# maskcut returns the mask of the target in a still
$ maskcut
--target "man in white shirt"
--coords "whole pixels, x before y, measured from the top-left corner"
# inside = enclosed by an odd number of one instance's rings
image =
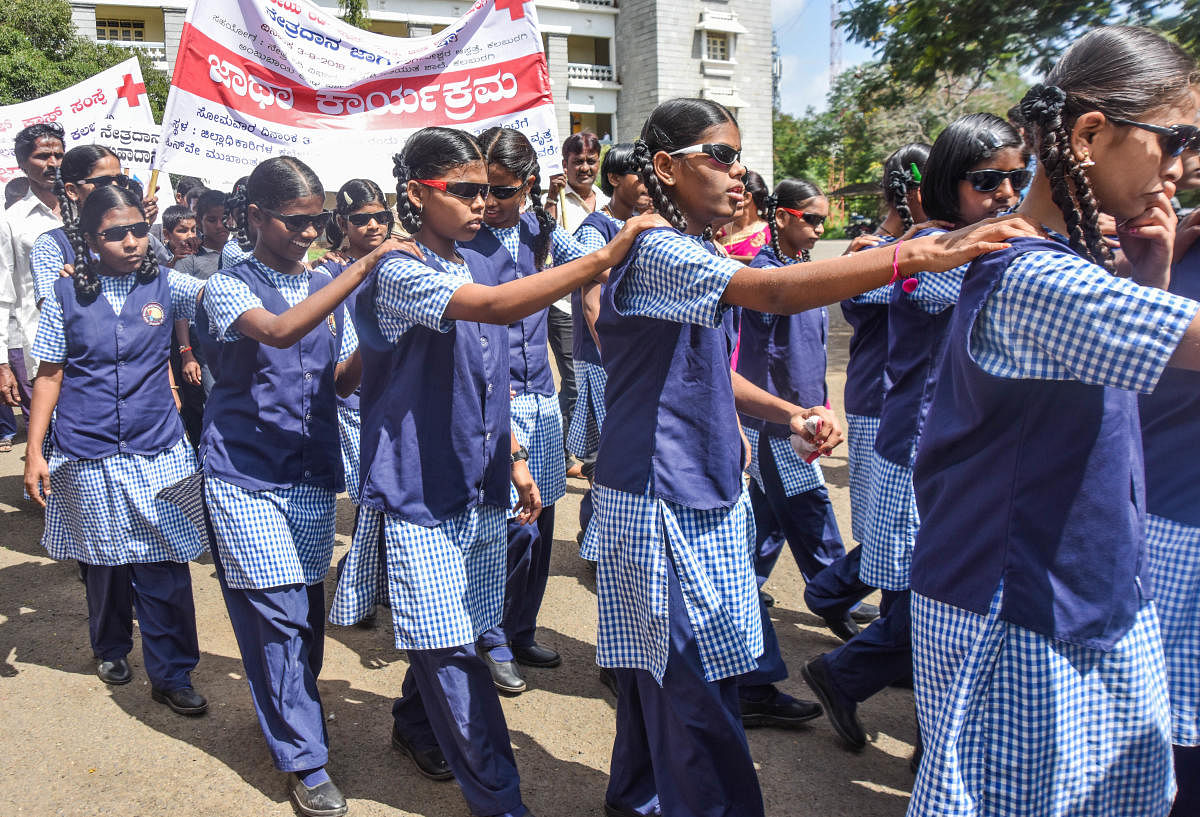
[[[0,399],[11,406],[22,405],[28,415],[32,372],[26,369],[34,362],[25,355],[33,340],[37,329],[38,315],[28,254],[36,238],[44,232],[61,225],[58,202],[53,189],[55,177],[65,151],[64,131],[56,122],[29,126],[16,134],[15,153],[18,165],[30,182],[29,192],[9,208],[0,220]]]
[[[564,142],[562,150],[564,173],[550,178],[545,208],[568,233],[573,235],[585,218],[591,213],[607,204],[610,198],[595,186],[600,164],[601,145],[595,134],[586,131],[571,135]],[[548,341],[557,363],[561,377],[559,399],[563,420],[564,433],[569,429],[577,395],[572,354],[573,340],[572,333],[571,298],[567,296],[554,303],[548,312]],[[568,454],[569,475],[578,476],[580,467]]]

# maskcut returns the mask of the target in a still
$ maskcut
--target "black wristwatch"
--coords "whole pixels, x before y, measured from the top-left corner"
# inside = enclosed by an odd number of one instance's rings
[[[511,463],[515,464],[520,461],[528,461],[529,457],[529,452],[524,446],[520,446],[517,451],[511,454]]]

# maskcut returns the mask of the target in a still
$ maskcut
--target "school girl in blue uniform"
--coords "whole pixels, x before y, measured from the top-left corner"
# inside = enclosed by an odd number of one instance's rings
[[[566,440],[567,450],[583,464],[583,475],[591,482],[594,475],[595,459],[604,418],[604,392],[606,379],[595,335],[595,320],[599,311],[601,281],[591,281],[572,293],[573,355],[578,396]],[[638,213],[651,212],[652,205],[633,158],[633,143],[618,143],[609,148],[600,164],[599,185],[610,202],[586,217],[575,232],[575,239],[589,252],[595,251],[609,242],[627,219]],[[593,511],[590,484],[580,506],[580,530],[585,532]]]
[[[485,256],[466,247],[480,229],[490,189],[484,154],[472,135],[448,128],[425,128],[411,135],[395,162],[400,223],[413,235],[421,258],[398,252],[383,260],[358,299],[356,319],[362,334],[362,481],[360,520],[330,617],[335,624],[354,624],[385,592],[390,600],[397,648],[407,650],[410,665],[394,708],[393,745],[413,758],[420,772],[434,779],[456,778],[472,815],[526,815],[504,716],[491,675],[476,651],[476,638],[501,622],[508,546],[506,531],[511,484],[517,488],[517,522],[534,522],[542,505],[528,467],[528,453],[510,432],[509,325],[541,310],[608,267],[627,250],[636,231],[651,222],[631,223],[609,247],[573,262],[501,283],[505,256]]]
[[[647,232],[605,283],[597,326],[606,374],[606,423],[601,438],[594,493],[596,513],[585,540],[598,553],[599,664],[616,669],[619,689],[616,733],[605,808],[608,815],[762,815],[763,803],[741,721],[735,677],[755,668],[763,647],[760,605],[754,570],[752,512],[742,478],[745,453],[738,427],[730,360],[734,337],[727,307],[740,306],[774,314],[793,314],[872,289],[912,269],[953,267],[992,244],[955,252],[936,238],[907,242],[897,250],[867,251],[833,260],[768,269],[748,268],[719,254],[706,237],[710,223],[729,220],[744,195],[739,128],[727,108],[708,100],[678,99],[657,105],[634,148],[656,210],[674,227]],[[801,431],[804,418],[767,399],[741,406],[748,413]],[[817,452],[827,453],[838,438],[836,424],[827,422],[814,440]],[[1009,235],[1007,225],[988,226],[988,235]]]
[[[922,276],[893,286],[888,316],[887,391],[874,444],[868,526],[862,547],[860,577],[865,584],[882,589],[881,616],[843,646],[810,661],[801,673],[825,706],[836,733],[853,749],[862,749],[868,739],[856,713],[858,705],[890,684],[907,680],[911,674],[911,646],[908,586],[912,547],[919,524],[912,484],[912,468],[945,343],[946,331],[966,269],[965,265],[946,275]],[[1006,211],[1017,203],[1017,191],[1025,185],[1026,163],[1021,137],[1007,122],[989,114],[972,114],[955,121],[941,133],[932,148],[920,183],[925,214],[955,225],[971,224]],[[916,234],[942,234],[937,227]]]
[[[213,337],[214,389],[207,404],[200,450],[204,473],[204,496],[215,542],[214,560],[261,726],[276,768],[289,774],[289,793],[298,810],[307,815],[344,814],[346,803],[325,769],[329,756],[317,680],[322,664],[325,612],[323,580],[330,564],[334,542],[336,494],[344,487],[335,396],[351,392],[357,383],[356,335],[340,304],[393,244],[382,244],[333,278],[322,270],[310,271],[303,263],[309,246],[326,227],[331,214],[323,210],[324,190],[312,170],[293,157],[276,157],[259,164],[248,179],[238,232],[251,223],[258,235],[252,256],[208,279],[197,323],[198,332]]]
[[[90,637],[101,680],[109,684],[127,684],[133,677],[126,657],[132,648],[132,617],[136,607],[152,698],[185,715],[199,715],[207,709],[206,699],[192,688],[190,674],[200,659],[188,563],[204,550],[200,534],[178,510],[155,499],[158,491],[195,472],[196,460],[174,406],[167,374],[173,317],[192,317],[202,282],[158,265],[148,248],[148,226],[139,196],[129,190],[111,185],[94,190],[71,227],[72,255],[78,254],[73,278],[58,277],[42,305],[33,354],[42,362],[34,386],[25,474],[26,492],[47,508],[42,544],[54,559],[74,559],[85,565]],[[48,462],[42,453],[53,411],[58,413],[50,439]]]
[[[1200,303],[1168,293],[1174,220],[1169,200],[1182,171],[1180,154],[1196,137],[1196,104],[1189,87],[1196,65],[1181,49],[1147,28],[1115,27],[1092,30],[1070,47],[1044,81],[1027,92],[1021,107],[1039,150],[1038,172],[1019,212],[1045,229],[1049,238],[1016,240],[1010,249],[979,258],[964,278],[914,475],[922,523],[912,563],[914,673],[918,713],[927,748],[908,809],[911,815],[1121,814],[1163,817],[1174,796],[1168,687],[1145,550],[1146,501],[1137,393],[1152,393],[1168,366],[1200,370]],[[1099,213],[1113,215],[1130,278],[1120,278],[1099,225]],[[1186,471],[1191,465],[1176,454],[1171,464]],[[1188,441],[1176,434],[1175,452]]]
[[[886,286],[841,302],[841,314],[852,329],[843,398],[847,425],[847,448],[852,536],[859,544],[865,540],[874,444],[885,393],[884,375],[887,357],[888,328],[887,315],[893,287]],[[893,243],[926,218],[920,197],[920,181],[931,147],[913,142],[896,150],[884,161],[882,187],[888,212],[877,233],[860,236],[851,242],[850,251]],[[858,545],[805,584],[804,599],[810,610],[823,618],[837,636],[845,642],[859,631],[857,618],[850,608],[874,589],[859,578],[862,548]]]

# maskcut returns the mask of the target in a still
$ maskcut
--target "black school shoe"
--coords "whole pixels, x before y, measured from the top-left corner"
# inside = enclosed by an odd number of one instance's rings
[[[837,734],[852,748],[857,751],[863,749],[867,742],[865,731],[856,715],[857,704],[843,695],[835,688],[822,655],[815,658],[806,664],[801,671],[802,677],[821,701],[831,724]]]
[[[289,795],[297,810],[306,817],[341,817],[347,813],[348,808],[345,798],[331,780],[322,783],[315,787],[309,788],[302,783],[295,773],[288,773]]]
[[[823,711],[821,706],[814,702],[799,700],[781,692],[774,688],[771,695],[759,702],[739,697],[739,702],[742,722],[745,728],[766,727],[796,728],[803,724],[820,716]]]
[[[492,658],[489,651],[481,648],[478,652],[479,656],[490,672],[493,682],[498,690],[507,694],[514,695],[524,692],[528,686],[517,670],[515,661],[498,661]]]
[[[832,633],[843,642],[848,642],[861,631],[852,615],[847,615],[842,618],[827,617],[823,617],[823,620]]]
[[[170,690],[152,689],[151,694],[152,700],[166,705],[177,714],[194,717],[204,714],[207,710],[207,701],[204,696],[195,691],[191,686]]]
[[[878,618],[880,614],[879,608],[875,605],[863,602],[850,612],[850,616],[855,623],[864,624],[868,624]]]
[[[111,685],[123,685],[129,683],[132,679],[132,671],[125,657],[101,661],[97,667],[97,676],[105,683]]]
[[[442,781],[452,779],[454,775],[440,748],[436,746],[426,750],[417,751],[393,723],[391,743],[394,748],[408,755],[414,762],[420,773],[431,780]]]
[[[523,666],[538,668],[554,668],[560,666],[562,662],[561,655],[557,651],[536,643],[523,647],[513,646],[512,649],[517,663]]]

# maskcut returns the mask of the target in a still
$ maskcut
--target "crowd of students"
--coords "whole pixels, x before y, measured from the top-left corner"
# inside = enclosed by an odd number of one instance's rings
[[[153,699],[186,716],[208,706],[190,679],[199,658],[188,561],[210,550],[264,737],[300,814],[344,815],[347,802],[333,781],[319,690],[325,624],[355,625],[385,606],[409,663],[392,711],[392,742],[431,780],[457,780],[472,815],[527,815],[499,694],[526,689],[520,666],[557,667],[561,656],[534,636],[571,457],[591,484],[580,511],[580,555],[597,563],[597,661],[618,698],[605,815],[752,816],[765,812],[745,727],[801,725],[822,715],[852,750],[868,742],[856,706],[888,685],[912,685],[919,731],[910,815],[1200,814],[1200,490],[1187,450],[1200,441],[1200,215],[1175,223],[1174,191],[1199,184],[1196,66],[1179,48],[1146,28],[1108,27],[1081,37],[1005,120],[982,112],[953,121],[931,145],[903,144],[882,160],[885,220],[838,259],[809,260],[831,208],[812,181],[785,178],[772,191],[740,162],[741,135],[732,113],[714,101],[678,98],[656,106],[636,141],[601,150],[593,135],[577,134],[563,148],[568,175],[542,187],[536,150],[518,130],[421,129],[394,158],[395,211],[377,180],[351,179],[332,195],[299,159],[269,158],[225,195],[184,179],[154,236],[158,202],[131,183],[108,148],[69,145],[53,123],[21,131],[15,150],[30,187],[4,218],[0,396],[28,413],[25,488],[45,509],[46,552],[80,562],[100,679],[127,684],[135,607]],[[775,686],[788,674],[762,588],[786,542],[806,580],[805,603],[846,643],[801,668],[819,703],[791,698]],[[853,329],[841,427],[826,386],[827,305],[838,304]],[[853,548],[847,551],[817,460],[848,439]],[[334,547],[335,497],[345,489],[357,507],[354,536],[328,607],[323,590]],[[556,390],[550,353],[558,354],[563,387]]]

